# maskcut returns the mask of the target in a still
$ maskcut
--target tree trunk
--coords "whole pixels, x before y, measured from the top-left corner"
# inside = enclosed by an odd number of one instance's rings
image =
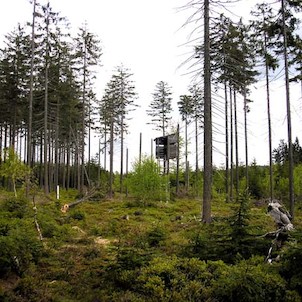
[[[142,156],[142,133],[140,133],[139,149],[139,164],[141,164]]]
[[[233,92],[234,96],[233,98],[234,102],[234,114],[235,140],[235,163],[236,181],[236,201],[238,200],[239,194],[239,163],[238,144],[238,129],[237,110],[237,97],[235,89]]]
[[[188,122],[187,117],[186,115],[185,122],[185,189],[187,194],[189,190],[189,175],[188,158]]]
[[[129,169],[129,151],[127,147],[126,152],[126,178],[128,177]],[[126,186],[126,191],[125,189],[126,197],[128,197],[128,186]]]
[[[71,171],[70,162],[71,152],[70,148],[71,134],[71,130],[69,130],[69,133],[67,142],[67,146],[66,163],[67,168],[66,175],[66,189],[69,190],[71,182]]]
[[[60,111],[59,109],[60,105],[59,100],[58,98],[57,105],[56,115],[55,134],[55,148],[54,161],[55,167],[54,182],[54,186],[55,190],[56,188],[59,184],[59,160],[60,162],[59,155],[59,123]]]
[[[273,200],[273,170],[272,149],[272,137],[271,120],[270,99],[270,91],[269,72],[269,68],[268,63],[266,57],[265,60],[265,69],[266,87],[267,107],[268,127],[269,147],[269,172],[270,178],[269,182],[270,200]],[[267,51],[267,36],[268,35],[264,34],[264,51],[265,55]]]
[[[199,154],[198,145],[198,119],[196,115],[195,120],[195,176],[196,174],[195,179],[196,186],[195,184],[196,194],[198,198],[199,196],[198,182],[199,180],[199,167],[198,152]]]
[[[246,187],[246,194],[247,194],[249,186],[249,179],[248,166],[249,168],[248,161],[248,140],[247,123],[247,115],[248,111],[246,93],[246,86],[244,89],[244,123],[245,141],[245,157],[246,161],[245,166]]]
[[[32,125],[33,105],[33,80],[34,74],[33,76],[34,64],[35,43],[35,26],[36,6],[36,0],[34,0],[33,3],[33,16],[32,23],[31,44],[31,54],[30,73],[30,77],[29,98],[29,115],[28,128],[27,149],[27,164],[32,167],[32,160],[31,162],[32,156]],[[27,188],[27,194],[28,192],[28,188]]]
[[[88,110],[89,114],[89,120],[88,137],[88,170],[87,172],[88,176],[89,181],[90,179],[90,170],[91,166],[90,168],[91,158],[91,104],[89,100]]]
[[[86,103],[86,80],[87,56],[87,49],[86,40],[85,38],[84,47],[83,70],[83,76],[82,105],[83,106],[82,111],[82,134],[80,148],[79,147],[81,154],[81,160],[80,179],[80,190],[83,194],[84,187],[84,183],[85,165],[85,123]]]
[[[121,195],[123,191],[123,178],[124,154],[124,122],[124,118],[122,113],[121,122],[121,148],[120,167],[120,191]]]
[[[75,171],[75,173],[77,176],[77,188],[81,193],[81,189],[84,189],[81,187],[82,173],[82,169],[80,168],[84,167],[81,165],[81,150],[79,145],[79,141],[78,134],[75,138],[76,148],[75,146],[76,150],[75,159],[77,171]]]
[[[43,147],[44,149],[43,140],[43,134],[41,129],[40,142],[40,150],[37,150],[37,156],[39,156],[39,161],[37,159],[37,162],[39,162],[39,180],[40,179],[39,183],[41,188],[45,187],[44,186],[44,180],[43,163]],[[35,145],[34,143],[33,145]]]
[[[179,148],[179,123],[177,126],[177,155],[176,172],[176,195],[180,194],[179,193],[179,161],[180,159],[179,152],[180,154],[179,150],[180,146]]]
[[[113,157],[114,151],[113,149],[114,145],[113,138],[114,140],[114,135],[113,126],[114,128],[113,116],[111,116],[110,129],[110,170],[109,175],[110,173],[109,180],[109,198],[112,198],[113,196]]]
[[[104,135],[104,149],[103,147],[104,153],[104,169],[106,172],[107,164],[107,126],[105,126]]]
[[[204,223],[211,223],[211,203],[212,193],[211,195],[212,187],[212,129],[211,96],[211,77],[210,50],[210,40],[209,17],[209,0],[205,0],[204,3],[204,181],[203,196],[202,219]]]
[[[66,166],[67,168],[66,154],[66,150],[67,152],[66,147],[67,147],[66,145],[62,147],[62,162],[61,160],[62,166],[62,188],[65,189],[66,189],[66,177],[67,171]]]
[[[225,150],[226,154],[225,155],[225,188],[226,198],[226,202],[229,202],[230,198],[229,191],[229,143],[228,124],[228,97],[227,88],[227,84],[225,81],[224,85],[225,97],[225,143],[226,141]]]
[[[15,149],[16,134],[17,130],[16,131],[17,127],[17,105],[15,100],[14,102],[14,106],[13,104],[14,111],[13,124],[11,128],[10,141],[10,146],[14,148]],[[17,148],[16,151],[17,153]]]
[[[49,193],[49,184],[48,165],[48,153],[47,155],[48,147],[48,95],[48,87],[49,57],[49,45],[48,41],[49,37],[49,17],[47,14],[46,27],[46,40],[45,61],[45,85],[44,90],[45,88],[44,101],[44,193],[47,194]]]
[[[97,172],[98,170],[97,174],[98,172],[97,179],[97,184],[99,188],[100,186],[100,178],[101,168],[100,170],[101,164],[101,140],[99,137],[99,142],[98,157],[98,167]]]
[[[294,178],[293,171],[294,167],[293,158],[292,133],[291,120],[290,97],[289,78],[288,56],[287,51],[287,37],[285,21],[285,7],[284,0],[281,0],[282,8],[283,31],[283,40],[284,60],[285,80],[286,94],[287,116],[288,137],[288,141],[289,163],[289,193],[290,209],[290,213],[293,218],[294,216]]]
[[[229,90],[230,88],[229,94],[230,92],[230,200],[233,201],[234,197],[233,189],[234,185],[234,150],[234,140],[233,113],[233,98],[232,89],[230,86]]]

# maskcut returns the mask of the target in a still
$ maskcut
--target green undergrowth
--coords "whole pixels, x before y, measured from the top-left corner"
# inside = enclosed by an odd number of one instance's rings
[[[78,198],[75,191],[61,193],[59,202],[54,196],[43,197],[35,196],[37,219],[44,239],[40,241],[34,220],[33,202],[24,198],[17,199],[3,192],[0,202],[0,238],[1,242],[0,259],[0,301],[7,301],[163,301],[300,301],[302,290],[300,267],[302,261],[295,265],[294,260],[302,258],[301,213],[298,209],[295,218],[295,229],[284,248],[280,252],[282,261],[269,265],[264,261],[272,240],[261,236],[275,229],[275,225],[266,213],[266,206],[242,199],[237,203],[226,203],[217,199],[212,202],[213,221],[208,225],[201,223],[201,201],[193,199],[178,199],[168,202],[143,202],[119,196],[115,199],[86,201],[71,208],[65,213],[61,212],[61,206]]]

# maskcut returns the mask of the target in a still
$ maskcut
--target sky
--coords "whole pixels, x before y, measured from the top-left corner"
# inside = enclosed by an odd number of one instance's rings
[[[188,93],[187,89],[192,79],[187,65],[181,67],[182,63],[186,60],[192,47],[186,44],[189,39],[192,28],[181,28],[188,16],[189,11],[180,11],[178,8],[190,1],[182,0],[87,0],[83,1],[75,0],[53,0],[49,2],[54,10],[69,20],[73,33],[86,21],[89,30],[100,38],[102,50],[101,66],[98,70],[95,88],[98,98],[102,97],[106,85],[109,81],[116,67],[122,64],[133,74],[133,79],[138,95],[137,104],[141,105],[133,114],[125,144],[129,151],[129,165],[138,157],[140,132],[142,135],[142,152],[150,156],[151,150],[151,140],[162,134],[152,130],[152,126],[147,124],[151,119],[146,115],[146,110],[151,102],[156,83],[163,81],[168,83],[173,93],[173,126],[179,123],[182,131],[184,126],[178,114],[177,103],[180,95]],[[250,97],[253,101],[248,118],[249,163],[255,158],[258,164],[268,164],[268,134],[265,84],[262,80],[253,88]],[[275,81],[272,87],[272,113],[273,145],[275,149],[278,145],[281,138],[287,141],[286,105],[284,84],[281,72],[279,80]],[[11,0],[2,2],[1,6],[2,16],[0,20],[0,46],[5,34],[11,31],[17,26],[18,22],[23,23],[32,19],[32,7],[28,0]],[[214,138],[213,161],[216,166],[224,165],[225,142],[224,135],[223,103],[220,98],[214,98],[213,103],[213,120]],[[291,108],[293,123],[293,139],[301,134],[301,89],[299,85],[293,85],[291,89]],[[254,0],[244,0],[236,4],[232,4],[226,12],[235,18],[240,16],[249,17],[250,8],[258,2]],[[244,151],[243,104],[239,97],[238,106],[240,162],[245,163]],[[192,160],[191,164],[194,168],[194,132],[192,127],[189,131]],[[202,142],[202,135],[200,135],[200,150],[199,157],[201,166],[203,157]],[[98,139],[95,135],[92,152],[97,152]],[[119,146],[115,146],[116,163],[119,162]],[[46,3],[46,0],[40,0],[39,3]],[[120,168],[115,166],[116,171]]]

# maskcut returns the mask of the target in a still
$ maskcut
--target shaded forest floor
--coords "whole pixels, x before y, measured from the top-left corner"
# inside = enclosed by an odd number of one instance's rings
[[[209,263],[219,263],[219,269],[227,272],[231,266],[239,272],[243,261],[252,261],[251,267],[263,266],[262,270],[275,277],[283,284],[282,290],[289,298],[285,301],[300,301],[299,288],[291,287],[285,277],[280,275],[280,263],[276,264],[275,272],[269,271],[275,266],[264,263],[273,238],[265,238],[261,236],[276,229],[273,220],[266,212],[267,205],[261,201],[250,201],[248,209],[240,219],[238,204],[215,200],[212,204],[213,221],[209,226],[200,222],[201,200],[186,199],[153,203],[143,206],[140,202],[123,197],[117,197],[112,200],[96,200],[84,202],[72,208],[65,214],[60,211],[62,204],[76,200],[75,192],[65,192],[60,202],[51,197],[36,198],[37,212],[37,220],[43,233],[43,242],[39,241],[33,220],[34,212],[31,202],[25,200],[17,201],[5,194],[0,202],[2,216],[0,224],[1,245],[5,247],[1,253],[0,300],[7,301],[169,301],[204,301],[214,298],[210,288],[216,289],[212,282],[218,278],[214,272],[218,267],[208,269]],[[302,226],[302,210],[297,207],[294,224],[295,230],[287,245],[277,253],[288,250],[290,245],[299,243]],[[180,281],[180,266],[185,263],[188,271]],[[214,301],[229,301],[222,294]],[[194,267],[205,266],[193,275]],[[235,297],[234,289],[228,294],[231,300]],[[191,264],[192,259],[196,259],[197,263]],[[225,286],[221,279],[219,285]],[[203,276],[198,274],[204,269]],[[208,281],[200,282],[206,277]]]

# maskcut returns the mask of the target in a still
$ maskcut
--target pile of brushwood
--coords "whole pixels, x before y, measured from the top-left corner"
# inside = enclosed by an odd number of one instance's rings
[[[62,200],[58,201],[51,197],[43,198],[36,197],[34,209],[32,201],[23,197],[17,198],[5,192],[1,192],[0,211],[0,300],[10,302],[79,301],[231,301],[302,301],[302,261],[301,210],[297,207],[295,215],[294,227],[280,248],[270,252],[277,261],[265,261],[273,239],[263,235],[276,230],[275,222],[267,213],[267,204],[256,203],[246,198],[241,198],[236,202],[229,203],[215,198],[212,204],[213,222],[207,226],[200,221],[200,201],[192,199],[182,199],[169,202],[150,202],[130,199],[120,196],[112,200],[94,200],[83,202],[63,213],[60,207],[75,200],[75,193],[70,191],[63,194]],[[41,237],[37,229],[37,222],[41,232]]]

